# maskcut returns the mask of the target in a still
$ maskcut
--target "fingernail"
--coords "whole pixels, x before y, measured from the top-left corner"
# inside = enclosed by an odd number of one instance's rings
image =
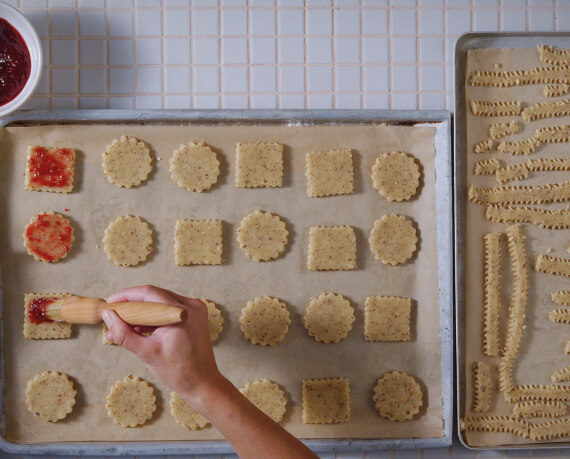
[[[102,317],[107,326],[110,327],[114,321],[114,317],[110,312],[109,310],[103,310],[102,315]]]

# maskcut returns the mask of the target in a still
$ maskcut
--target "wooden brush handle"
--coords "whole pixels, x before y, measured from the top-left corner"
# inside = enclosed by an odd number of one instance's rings
[[[113,310],[126,322],[132,325],[153,326],[157,326],[170,325],[182,322],[186,319],[187,315],[186,311],[178,307],[162,303],[136,302],[106,303],[104,299],[77,297],[66,297],[62,305],[61,314],[64,321],[70,323],[96,324],[102,322],[102,311],[106,309]]]

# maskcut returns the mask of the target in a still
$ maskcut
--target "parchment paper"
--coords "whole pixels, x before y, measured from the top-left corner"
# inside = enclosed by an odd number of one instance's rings
[[[551,300],[551,292],[570,288],[568,278],[536,272],[534,266],[537,255],[547,253],[551,249],[550,256],[569,257],[566,251],[570,242],[570,230],[552,230],[542,229],[531,224],[521,224],[528,256],[529,267],[529,292],[525,328],[521,346],[514,369],[514,384],[551,384],[550,375],[556,370],[570,365],[570,357],[564,353],[564,344],[570,337],[568,325],[553,323],[548,318],[548,314],[552,309],[562,308]],[[499,359],[482,355],[483,258],[483,235],[488,232],[505,231],[507,225],[487,221],[484,216],[485,207],[469,202],[467,206],[466,299],[466,340],[465,359],[467,384],[463,412],[468,416],[481,414],[472,412],[472,379],[471,366],[474,361],[481,360],[490,364],[493,370],[493,383],[496,390],[493,396],[492,409],[484,415],[511,415],[513,406],[505,402],[503,396],[498,390],[498,371]],[[477,117],[472,115],[467,104],[467,172],[468,182],[487,187],[499,186],[494,176],[476,176],[473,172],[474,163],[478,160],[496,157],[507,164],[516,164],[531,158],[568,157],[569,143],[553,144],[543,144],[528,156],[513,156],[495,151],[482,154],[473,154],[473,144],[489,138],[488,127],[492,123],[517,119],[523,128],[516,134],[501,140],[523,140],[534,134],[536,128],[569,123],[568,116],[530,122],[526,122],[520,117]],[[537,49],[483,49],[470,52],[468,56],[466,78],[476,69],[491,71],[517,69],[528,69],[540,65]],[[469,86],[466,81],[466,99],[495,100],[519,100],[524,106],[541,101],[561,99],[543,97],[543,84],[503,89]],[[495,434],[470,432],[465,435],[471,446],[490,446],[531,443],[530,441],[510,434]],[[504,343],[512,285],[511,267],[508,251],[503,250],[503,301],[500,342]],[[569,181],[569,172],[531,172],[528,179],[507,185],[529,185]],[[548,208],[566,208],[567,203],[543,205]],[[548,441],[568,442],[568,438]],[[500,69],[495,68],[495,64],[502,64]]]
[[[152,283],[191,296],[211,299],[223,310],[224,329],[214,348],[220,370],[238,387],[265,376],[281,385],[290,399],[283,426],[300,438],[409,438],[443,436],[442,413],[434,175],[434,127],[405,126],[226,126],[64,126],[6,128],[1,132],[0,175],[2,236],[1,241],[4,296],[4,352],[6,375],[6,407],[8,440],[19,442],[193,440],[222,438],[214,427],[192,432],[176,424],[167,407],[171,391],[152,376],[140,361],[119,347],[101,344],[101,326],[75,326],[72,340],[26,341],[22,334],[24,292],[69,292],[80,295],[104,297],[123,287]],[[74,147],[78,150],[75,191],[69,195],[24,191],[25,151],[27,144]],[[44,368],[71,374],[79,390],[76,409],[65,421],[50,425],[33,418],[24,405],[25,382]],[[345,147],[354,149],[355,195],[308,199],[305,190],[305,152]],[[223,219],[224,265],[175,267],[173,248],[174,225],[177,218]],[[239,189],[234,186],[235,145],[237,141],[277,141],[284,144],[284,187],[279,189]],[[134,189],[121,189],[109,183],[101,169],[101,155],[106,145],[122,134],[138,136],[152,146],[156,159],[149,181]],[[370,186],[369,171],[378,153],[399,149],[416,155],[423,167],[423,183],[417,198],[405,203],[389,203]],[[301,382],[303,378],[349,377],[352,415],[350,423],[331,425],[304,425],[301,421]],[[369,343],[363,339],[363,304],[367,295],[396,295],[413,297],[412,340],[406,343]],[[310,225],[354,225],[357,234],[358,270],[341,272],[309,272],[305,266]],[[42,264],[27,255],[22,243],[23,228],[33,215],[50,209],[70,216],[77,236],[69,257],[55,264]],[[105,397],[113,383],[131,372],[155,384],[159,407],[151,422],[142,427],[129,429],[118,426],[105,414]],[[291,237],[285,254],[275,261],[256,263],[244,257],[235,241],[237,225],[244,216],[257,209],[273,212],[285,219]],[[136,214],[149,222],[154,232],[154,250],[145,264],[129,268],[117,267],[106,258],[101,241],[107,224],[118,215]],[[418,224],[420,238],[418,254],[407,264],[391,268],[374,259],[366,240],[375,220],[390,213],[406,214]],[[348,338],[337,344],[320,344],[306,333],[301,316],[311,297],[330,290],[347,296],[355,309],[356,323]],[[189,141],[205,140],[219,155],[222,173],[218,182],[208,193],[192,193],[177,187],[168,174],[168,160],[175,148]],[[393,370],[408,372],[421,380],[425,396],[422,412],[409,422],[393,423],[380,417],[372,406],[372,389],[380,375]],[[247,301],[263,294],[283,299],[291,312],[292,324],[283,342],[273,347],[260,347],[247,342],[239,329],[239,313]]]

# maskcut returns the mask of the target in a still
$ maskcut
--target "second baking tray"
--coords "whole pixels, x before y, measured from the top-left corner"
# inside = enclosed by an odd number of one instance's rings
[[[451,435],[451,341],[451,309],[452,285],[451,268],[452,264],[451,249],[451,195],[450,191],[451,181],[449,154],[449,114],[440,112],[406,112],[346,111],[249,111],[245,112],[231,111],[206,111],[202,112],[160,111],[149,112],[139,111],[132,112],[112,111],[74,111],[72,112],[46,112],[22,114],[5,121],[7,126],[30,126],[45,125],[41,139],[48,142],[57,140],[58,125],[78,125],[109,126],[116,136],[118,132],[127,131],[133,126],[133,131],[144,132],[145,126],[173,126],[172,129],[185,129],[190,133],[199,131],[201,126],[212,130],[230,126],[237,130],[251,130],[253,126],[259,127],[258,131],[284,128],[288,126],[293,130],[303,126],[321,127],[325,130],[345,130],[352,125],[356,129],[384,124],[396,127],[401,126],[417,127],[426,126],[433,127],[436,133],[433,138],[434,156],[433,169],[425,170],[423,174],[429,174],[430,180],[434,179],[435,207],[434,213],[437,217],[433,223],[436,234],[427,232],[423,234],[420,250],[424,251],[429,249],[426,241],[433,237],[437,247],[437,253],[433,260],[437,259],[437,276],[439,287],[437,294],[439,306],[439,343],[441,355],[441,386],[442,418],[443,428],[441,437],[427,438],[414,438],[413,434],[403,437],[391,439],[366,438],[352,438],[348,436],[325,439],[305,439],[314,450],[369,450],[383,448],[442,446],[450,443]],[[3,447],[18,452],[65,452],[69,454],[115,454],[124,453],[139,454],[216,453],[232,451],[225,441],[168,441],[144,442],[139,440],[126,443],[124,440],[138,438],[125,430],[124,437],[110,443],[102,442],[60,443],[50,438],[50,444],[15,444],[6,442]],[[128,200],[141,193],[147,195],[164,179],[157,176],[163,175],[167,159],[170,154],[169,146],[165,152],[161,145],[168,142],[153,142],[153,147],[157,148],[156,157],[162,157],[158,166],[162,171],[140,190],[116,190],[109,184],[105,185],[104,177],[100,176],[92,183],[92,172],[83,170],[83,182],[80,186],[79,193],[93,193],[95,189],[89,188],[97,183],[101,188],[110,187],[111,193],[116,194],[115,198],[104,202],[104,207],[98,206],[87,219],[80,220],[81,226],[85,229],[82,244],[88,252],[99,258],[101,253],[94,250],[95,242],[92,237],[100,232],[97,228],[101,229],[108,217],[105,213],[111,208],[119,211],[124,209],[128,202],[122,203],[118,200],[122,195]],[[292,340],[308,340],[305,334],[301,333],[298,314],[294,314],[292,328],[283,345],[273,350],[264,350],[253,347],[249,349],[263,360],[272,351],[274,355],[281,355],[288,349],[294,349]],[[164,197],[173,200],[173,206],[178,198],[186,200],[190,206],[199,199],[203,200],[214,199],[220,190],[208,196],[200,196],[180,190],[176,191],[175,185],[171,181],[166,181],[168,188],[164,189]],[[299,221],[294,221],[292,254],[286,253],[284,263],[291,263],[298,259],[302,263],[298,250],[306,244],[303,225],[298,225]],[[169,226],[163,226],[161,222],[155,219],[151,223],[157,224],[157,230],[159,234],[159,252],[150,261],[150,266],[155,266],[159,259],[168,255]],[[348,346],[352,346],[360,340],[361,326],[357,325],[350,335],[347,342],[322,348],[332,353],[327,359],[333,358],[335,354],[341,355]],[[237,344],[242,343],[239,332],[235,332],[237,318],[233,311],[225,318],[229,319],[228,327],[230,331],[222,340],[221,346],[231,344],[233,339]],[[341,197],[326,201],[317,200],[310,202],[317,207],[325,203],[339,203],[340,207],[333,209],[328,218],[332,221],[338,219],[338,212],[342,212],[346,198]],[[99,152],[94,157],[88,152],[83,154],[83,161],[88,161],[90,166],[100,175]],[[183,279],[178,276],[187,276],[190,281],[203,270],[197,271],[190,268],[179,268],[177,276],[178,282]],[[84,284],[75,284],[73,293],[83,293],[89,288],[103,290],[100,294],[107,294],[104,284],[80,287]],[[304,194],[302,175],[297,174],[293,181],[293,192]],[[379,138],[369,145],[370,151],[366,147],[367,154],[382,151],[383,138]],[[287,204],[275,202],[268,210],[274,209],[284,217],[288,217]],[[261,278],[250,280],[242,289],[251,289],[251,296],[259,294],[256,290],[256,283],[260,282]],[[362,320],[360,309],[361,295],[352,294],[357,307],[357,324]],[[362,192],[362,187],[368,186],[366,174],[359,173],[359,180],[364,183],[357,185],[357,195]],[[324,137],[314,139],[315,145],[322,145],[326,148],[331,139]],[[361,156],[363,152],[359,152],[357,157],[362,163],[356,162],[356,167],[362,171],[364,160],[369,161],[368,156]],[[135,270],[126,270],[133,275],[132,279],[140,280],[139,272],[144,277],[146,270]],[[383,284],[379,284],[376,294],[392,293],[389,288]],[[359,235],[359,252],[366,250],[365,235]],[[363,348],[369,350],[358,358],[373,359],[373,347]],[[233,256],[233,252],[228,254],[234,260],[230,263],[243,263],[240,253]],[[293,394],[293,399],[298,398],[297,385],[285,387]],[[232,186],[226,172],[226,176],[221,185],[225,190]],[[241,385],[246,375],[240,375],[234,372],[235,382]],[[5,302],[4,307],[17,308],[19,301],[14,297],[7,307]],[[231,152],[230,143],[226,142],[227,148],[223,149],[223,154],[227,159]],[[93,330],[80,329],[81,336],[95,335]],[[233,245],[230,241],[234,238],[232,230],[224,230],[229,238],[224,240]],[[294,159],[296,166],[302,170],[302,157]],[[404,214],[410,203],[398,206]],[[71,211],[77,211],[78,196],[75,196],[75,202]],[[291,189],[291,177],[285,177],[287,187]],[[327,279],[326,275],[317,274],[315,279]],[[214,138],[208,139],[215,146],[220,144]],[[379,211],[384,205],[380,197],[378,199]],[[270,271],[279,265],[264,265]],[[355,407],[353,415],[357,419],[359,407]],[[250,197],[261,196],[259,192],[251,194],[245,194]],[[286,190],[275,190],[275,193],[292,193]],[[188,211],[190,216],[197,209],[190,207]],[[236,225],[235,218],[228,218],[231,224]],[[295,307],[303,307],[302,303],[295,302]],[[370,364],[382,366],[382,362],[373,363],[372,359]],[[420,305],[424,308],[433,306],[425,305],[420,300]],[[164,398],[168,394],[164,392],[162,404],[166,405]],[[162,418],[169,417],[168,413],[162,413]],[[286,168],[293,166],[286,161]],[[93,282],[100,282],[95,275]],[[165,206],[169,206],[168,201],[163,201]],[[7,278],[14,279],[10,272]],[[16,234],[18,224],[12,233]],[[331,284],[330,289],[334,291],[334,285]],[[11,289],[6,284],[3,289]],[[178,125],[186,128],[174,128]],[[251,205],[260,205],[252,201]],[[107,349],[103,352],[115,352]],[[139,202],[137,209],[142,209]],[[355,397],[360,396],[355,390]],[[256,372],[252,370],[251,378]],[[85,145],[86,150],[92,147]],[[78,253],[77,258],[84,256]],[[228,364],[226,359],[222,365]],[[287,145],[286,139],[281,139]],[[6,261],[2,260],[5,268]],[[201,212],[208,212],[205,208]],[[239,294],[244,295],[241,289]],[[335,279],[334,274],[330,279]],[[64,346],[63,341],[59,346]],[[223,137],[223,133],[217,133]],[[108,418],[104,423],[108,424]],[[93,228],[88,226],[94,224]],[[429,217],[433,219],[433,214]],[[17,241],[14,246],[18,246]]]

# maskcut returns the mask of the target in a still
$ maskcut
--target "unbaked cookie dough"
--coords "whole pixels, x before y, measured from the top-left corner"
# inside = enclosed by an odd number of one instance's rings
[[[348,333],[352,329],[355,319],[354,310],[347,299],[340,295],[332,293],[324,293],[317,297],[313,297],[306,309],[304,318],[305,326],[309,333],[316,340],[325,343],[335,343],[347,337]]]
[[[288,330],[291,323],[289,311],[287,310],[286,305],[275,298],[267,296],[255,298],[253,301],[248,301],[247,305],[242,309],[240,317],[240,327],[246,339],[255,344],[264,345],[275,345],[283,339]]]
[[[147,382],[136,376],[129,375],[114,384],[106,398],[106,406],[108,415],[117,423],[125,427],[135,427],[145,423],[151,419],[156,409],[156,398],[153,387]]]
[[[382,154],[377,158],[375,163],[372,167],[372,172],[371,177],[374,188],[384,197],[389,201],[400,201],[407,200],[416,194],[419,185],[420,171],[416,158],[412,155],[404,152],[396,151]]]
[[[277,258],[284,250],[288,240],[288,232],[285,224],[279,217],[268,212],[263,212],[258,210],[243,218],[237,231],[237,240],[243,253],[249,258],[259,262]]]
[[[318,197],[347,194],[352,194],[354,191],[354,179],[352,153],[350,149],[339,149],[339,150],[316,152],[311,152],[306,154],[306,169],[305,174],[307,178],[307,193],[309,197]]]
[[[210,424],[208,420],[190,406],[180,395],[175,392],[171,392],[170,405],[170,411],[177,423],[191,430],[198,430],[204,428]]]
[[[152,231],[146,222],[139,217],[128,215],[130,216],[120,216],[110,223],[106,229],[103,241],[104,245],[104,249],[109,259],[118,266],[134,266],[145,260],[152,250]]]
[[[114,139],[111,145],[107,145],[103,154],[103,165],[104,173],[110,182],[120,187],[129,188],[135,186],[146,180],[152,169],[152,159],[149,147],[143,142],[134,137],[122,135],[119,139]]]
[[[44,262],[56,262],[61,259],[66,257],[72,246],[74,239],[74,232],[69,220],[60,214],[53,212],[43,212],[32,218],[30,222],[26,225],[24,232],[24,243],[29,255],[33,256],[36,260]]]
[[[373,398],[376,408],[382,417],[388,418],[391,421],[406,421],[412,419],[414,415],[418,413],[420,408],[423,404],[421,387],[413,377],[405,373],[395,371],[384,375],[379,379],[373,390],[374,393]]]
[[[392,341],[410,341],[410,333],[411,299],[402,297],[390,296],[368,296],[365,301],[364,318],[364,336],[367,341],[394,342]]]
[[[381,219],[376,221],[370,235],[369,242],[371,250],[382,263],[386,264],[395,265],[403,263],[412,257],[417,248],[417,243],[418,239],[416,230],[411,220],[401,215],[384,215]]]
[[[326,379],[307,379],[302,381],[303,414],[302,415],[303,423],[308,424],[342,423],[350,421],[350,395],[349,382],[347,378],[330,378]]]
[[[24,300],[24,317],[23,334],[25,339],[61,339],[70,338],[72,333],[72,324],[64,322],[55,322],[55,321],[39,323],[35,323],[30,316],[30,308],[39,307],[43,306],[40,302],[46,303],[44,301],[57,300],[70,295],[66,293],[49,293],[45,294],[31,293],[26,293]]]
[[[175,262],[177,266],[192,265],[217,265],[222,264],[223,260],[222,255],[223,251],[222,220],[196,220],[180,219],[176,221],[175,232]]]
[[[182,145],[174,152],[171,158],[169,171],[173,180],[176,182],[179,187],[184,188],[190,191],[202,192],[210,189],[212,185],[216,183],[220,170],[220,164],[214,151],[203,141],[199,143],[190,142]]]
[[[32,191],[41,191],[61,193],[70,193],[73,189],[74,180],[75,150],[70,148],[52,148],[30,145],[28,146],[25,179],[25,189]]]
[[[213,302],[203,299],[200,300],[207,306],[208,312],[209,333],[212,342],[217,340],[223,328],[223,324],[224,320],[221,311],[216,306]]]
[[[276,143],[259,143],[238,143],[236,146],[236,170],[235,181],[236,187],[243,188],[270,187],[282,187],[283,173],[283,145]]]
[[[347,270],[356,269],[357,265],[356,260],[356,236],[354,230],[351,226],[318,226],[314,227],[310,227],[310,234],[307,265],[309,270],[315,271],[322,270]]]
[[[249,383],[239,390],[243,395],[259,409],[276,422],[281,422],[286,411],[287,399],[284,391],[275,383],[267,379],[261,379]]]
[[[72,410],[75,404],[77,391],[68,375],[53,371],[43,371],[35,376],[27,384],[25,400],[28,410],[37,417],[44,421],[55,422],[65,418]]]

